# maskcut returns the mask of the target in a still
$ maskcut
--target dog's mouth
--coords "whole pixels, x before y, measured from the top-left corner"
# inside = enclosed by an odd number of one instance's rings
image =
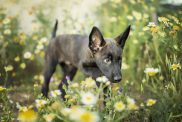
[[[120,80],[113,80],[112,83],[117,83],[121,82],[121,78]]]

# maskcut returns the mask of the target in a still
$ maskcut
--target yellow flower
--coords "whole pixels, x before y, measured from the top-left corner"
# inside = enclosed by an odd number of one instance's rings
[[[158,18],[159,22],[161,22],[165,23],[170,22],[168,21],[170,20],[165,17],[160,17]]]
[[[125,104],[121,101],[117,102],[114,104],[114,106],[115,110],[120,112],[124,110],[125,108]]]
[[[15,68],[11,65],[7,65],[9,66],[5,66],[4,68],[6,72],[11,71]]]
[[[153,34],[154,33],[158,32],[158,28],[156,27],[151,27],[150,30]]]
[[[86,112],[81,113],[79,116],[79,122],[95,122],[99,121],[99,118],[97,114],[92,112],[84,111]]]
[[[43,115],[43,117],[46,121],[47,122],[53,122],[51,121],[55,118],[55,114],[51,113],[49,114]]]
[[[17,56],[13,59],[17,62],[21,61],[20,60],[20,57],[18,56]]]
[[[26,68],[26,64],[25,63],[21,63],[20,66],[20,68],[25,69]]]
[[[78,122],[98,122],[99,121],[99,117],[97,113],[93,112],[91,112],[87,111],[82,108],[78,106],[72,106],[72,108],[71,109],[67,108],[67,112],[68,110],[70,120]]]
[[[128,104],[127,107],[129,110],[137,110],[138,108],[139,107],[135,104]]]
[[[78,106],[72,106],[70,110],[69,108],[64,109],[64,111],[61,112],[64,112],[65,110],[66,114],[67,116],[69,113],[69,118],[72,120],[76,121],[77,120],[78,122],[79,116],[80,114],[85,111],[84,109]],[[64,113],[61,114],[66,115]]]
[[[159,69],[155,68],[146,68],[144,72],[150,76],[155,76],[159,71]]]
[[[5,90],[7,89],[1,86],[0,87],[0,92]]]
[[[163,22],[166,26],[169,26],[170,25],[169,20],[168,18],[164,17],[160,17],[158,18],[159,22]]]
[[[25,33],[20,33],[20,37],[23,41],[24,39],[25,41],[26,37]]]
[[[171,69],[174,70],[181,69],[181,65],[179,63],[177,64],[173,64],[171,65]]]
[[[35,122],[37,118],[37,114],[34,110],[30,109],[28,109],[24,111],[20,111],[18,115],[18,120],[21,122]]]
[[[146,104],[147,106],[151,106],[155,104],[156,102],[156,100],[154,99],[148,99]]]
[[[180,28],[179,26],[173,26],[173,30],[177,31],[181,29]]]

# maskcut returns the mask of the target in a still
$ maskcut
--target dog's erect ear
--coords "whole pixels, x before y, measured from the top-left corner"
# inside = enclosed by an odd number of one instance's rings
[[[91,50],[91,51],[95,53],[96,52],[100,50],[102,46],[103,47],[106,43],[102,35],[102,34],[98,28],[94,26],[92,29],[92,30],[89,36],[89,47]]]
[[[123,49],[125,44],[126,39],[127,40],[130,30],[130,27],[132,26],[129,25],[122,34],[115,38],[116,42],[120,45],[121,45],[122,50]]]

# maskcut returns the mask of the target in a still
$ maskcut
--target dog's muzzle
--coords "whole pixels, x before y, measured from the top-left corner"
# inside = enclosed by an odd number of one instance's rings
[[[114,79],[113,83],[119,83],[122,79],[122,77],[120,76],[115,76]]]

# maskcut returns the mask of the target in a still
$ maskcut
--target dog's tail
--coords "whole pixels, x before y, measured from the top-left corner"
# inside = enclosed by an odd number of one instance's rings
[[[56,33],[58,25],[58,20],[56,18],[56,22],[53,29],[52,34],[52,38],[55,38],[56,37]]]

